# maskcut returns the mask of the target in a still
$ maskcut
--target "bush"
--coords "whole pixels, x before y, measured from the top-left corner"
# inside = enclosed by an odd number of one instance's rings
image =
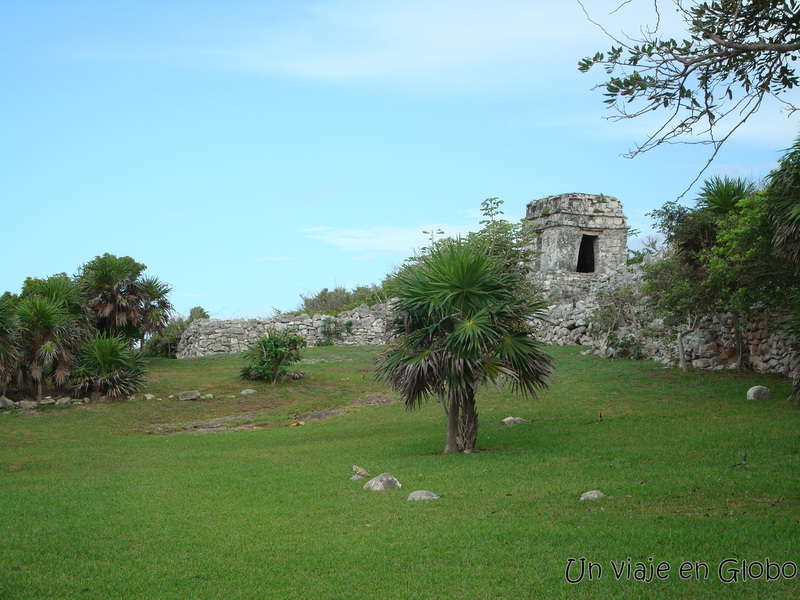
[[[191,309],[188,319],[178,316],[170,321],[168,325],[160,332],[150,337],[144,347],[144,353],[146,357],[175,359],[178,345],[183,334],[191,323],[196,319],[209,318],[208,312],[201,307],[195,307]]]
[[[301,359],[300,349],[306,347],[305,339],[288,331],[279,332],[272,330],[260,338],[243,353],[244,365],[241,371],[241,377],[250,380],[266,380],[273,384],[279,379],[285,377],[298,378],[296,374],[290,373],[289,367]]]
[[[80,396],[89,393],[97,393],[113,399],[134,394],[143,387],[146,373],[146,361],[142,353],[131,348],[128,340],[123,336],[109,337],[101,333],[89,339],[84,346],[72,373],[73,395]]]

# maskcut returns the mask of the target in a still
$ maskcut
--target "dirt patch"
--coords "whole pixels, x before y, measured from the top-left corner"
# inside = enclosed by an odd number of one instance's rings
[[[300,415],[298,419],[303,422],[313,420],[323,420],[335,416],[343,414],[346,412],[346,408],[335,408],[321,411],[317,411]]]
[[[357,405],[366,406],[379,406],[391,404],[397,402],[397,400],[385,394],[372,394],[360,399],[356,403]]]
[[[261,414],[259,413],[250,413],[248,414],[234,415],[203,421],[194,422],[189,424],[165,424],[156,426],[146,431],[150,434],[174,434],[178,433],[187,434],[201,434],[240,431],[249,431],[261,429],[262,427],[253,424],[253,420]]]

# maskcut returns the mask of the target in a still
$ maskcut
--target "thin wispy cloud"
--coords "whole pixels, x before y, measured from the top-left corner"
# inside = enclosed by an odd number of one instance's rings
[[[428,88],[459,88],[496,84],[502,87],[540,85],[564,73],[573,75],[587,39],[603,40],[603,34],[585,18],[577,3],[534,3],[524,0],[498,0],[491,3],[475,0],[418,0],[379,2],[363,0],[326,0],[310,4],[278,19],[267,6],[253,9],[244,16],[213,29],[197,30],[183,23],[176,38],[167,44],[161,38],[139,46],[121,45],[114,51],[105,44],[98,60],[160,61],[217,69],[252,71],[318,81],[340,82],[377,81],[406,86],[424,85]]]
[[[441,234],[435,233],[435,237],[465,235],[470,231],[476,229],[478,225],[457,225],[440,223],[436,224],[408,227],[378,226],[366,228],[342,229],[323,227],[308,228],[301,231],[302,235],[309,238],[318,240],[347,252],[376,253],[391,255],[409,256],[413,251],[430,243],[430,234],[424,231],[445,232]]]

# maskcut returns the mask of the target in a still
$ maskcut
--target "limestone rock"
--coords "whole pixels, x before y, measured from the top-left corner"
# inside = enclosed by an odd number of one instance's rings
[[[364,489],[368,490],[379,491],[398,488],[402,486],[398,480],[389,473],[382,473],[369,481],[364,485]]]
[[[14,405],[12,401],[3,395],[4,396],[0,396],[0,408],[3,409],[11,408]]]
[[[188,391],[181,392],[177,394],[177,400],[194,400],[199,398],[202,396],[198,390],[192,390]]]
[[[68,396],[63,396],[65,397],[58,398],[55,403],[60,406],[67,405],[71,405],[72,403],[72,398]]]
[[[517,417],[513,417],[509,416],[501,421],[501,424],[505,426],[514,426],[520,424],[532,422],[529,420]]]
[[[207,400],[208,399],[212,399],[214,398],[213,394],[209,394],[211,393],[201,396],[201,399]]]
[[[587,500],[598,499],[606,496],[605,494],[598,490],[592,490],[588,491],[581,495],[580,500]]]
[[[767,399],[771,398],[771,393],[770,389],[764,386],[753,386],[748,390],[747,395],[747,400],[756,400]]]
[[[245,389],[240,392],[240,395],[250,395],[256,393],[257,393],[257,391],[252,389]]]
[[[20,400],[19,406],[24,409],[34,409],[38,406],[37,402],[33,401],[26,400],[22,400],[21,402]]]
[[[53,405],[56,403],[56,399],[53,398],[49,396],[44,398],[43,398],[41,402],[38,404],[43,405]]]
[[[372,476],[366,471],[366,470],[356,465],[353,465],[352,469],[355,473],[357,475],[363,478],[367,478]]]
[[[407,501],[416,500],[432,500],[441,499],[438,495],[432,492],[425,490],[417,490],[408,495]]]
[[[150,394],[145,394],[144,397],[145,400],[150,401],[155,400],[156,398],[154,395]]]

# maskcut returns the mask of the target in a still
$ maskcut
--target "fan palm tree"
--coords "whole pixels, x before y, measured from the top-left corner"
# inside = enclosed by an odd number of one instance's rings
[[[19,362],[21,355],[19,345],[15,316],[15,308],[14,301],[10,298],[0,298],[0,395],[5,392],[5,385],[18,373]]]
[[[531,336],[526,320],[537,315],[543,304],[530,295],[518,294],[521,274],[504,268],[503,262],[489,256],[483,244],[451,239],[438,243],[414,265],[407,267],[397,275],[398,293],[393,308],[395,313],[394,342],[376,359],[376,373],[399,392],[409,410],[419,407],[424,400],[437,396],[448,420],[444,452],[472,452],[475,448],[478,429],[476,395],[480,387],[487,383],[508,382],[514,390],[530,396],[546,386],[551,369],[551,359]]]
[[[752,195],[756,190],[754,183],[742,178],[735,178],[715,176],[705,181],[697,199],[698,207],[716,214],[726,214],[737,210],[739,201]]]
[[[133,394],[143,387],[146,370],[146,361],[140,351],[132,349],[127,339],[122,336],[110,338],[101,332],[88,339],[83,347],[72,374],[72,380],[75,386],[73,393],[77,396],[88,393],[107,396],[110,400]]]
[[[146,267],[129,257],[119,257],[106,253],[83,265],[77,277],[79,288],[86,299],[86,306],[94,317],[98,329],[113,338],[118,332],[125,333],[126,337],[138,338],[138,330],[141,325],[144,314],[144,293],[140,276]]]
[[[767,194],[772,208],[772,219],[775,229],[773,243],[776,253],[788,261],[789,266],[800,269],[800,137],[780,160],[779,168],[771,174]],[[800,352],[800,292],[796,292],[793,298],[786,330],[794,339],[795,351]],[[800,401],[800,363],[794,367],[791,375],[793,383],[791,398]]]
[[[142,304],[142,316],[140,324],[140,349],[144,348],[145,336],[160,333],[167,326],[174,308],[168,297],[172,289],[170,285],[155,277],[143,277],[140,282]]]
[[[19,343],[22,352],[23,378],[35,387],[37,400],[42,401],[44,383],[50,377],[59,388],[67,383],[76,352],[82,338],[82,334],[78,319],[64,306],[50,298],[34,294],[22,297],[16,307]]]

